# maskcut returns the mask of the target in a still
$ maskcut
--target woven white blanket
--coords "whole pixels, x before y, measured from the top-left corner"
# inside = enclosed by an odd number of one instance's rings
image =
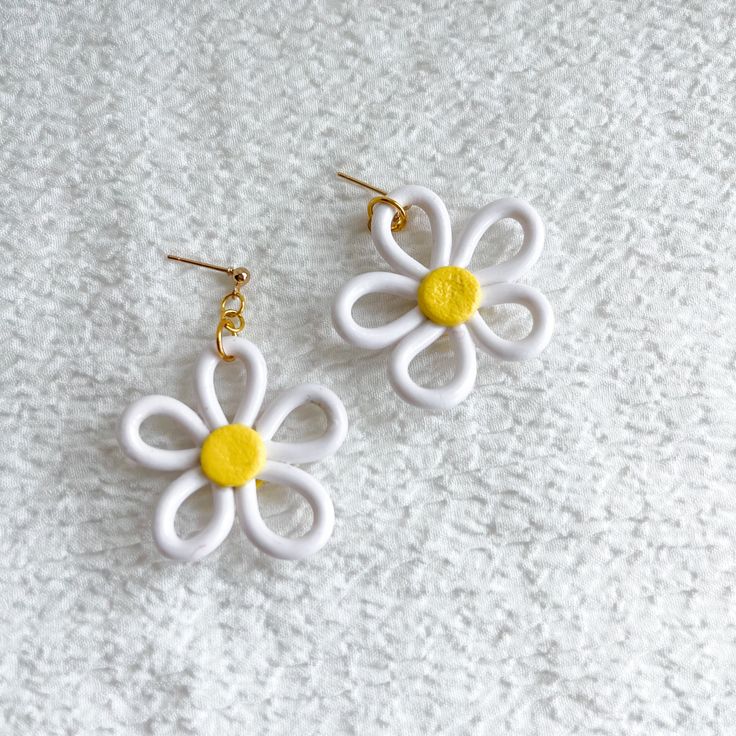
[[[736,11],[731,0],[634,3],[623,0],[381,3],[111,0],[55,2],[5,0],[0,11],[0,311],[0,734],[66,734],[300,734],[703,736],[732,734],[736,720],[735,629],[736,465]],[[323,551],[301,563],[275,561],[256,551],[237,527],[216,554],[194,565],[162,560],[151,541],[151,513],[172,476],[142,469],[124,458],[114,438],[118,417],[130,400],[154,392],[193,401],[193,363],[212,336],[226,278],[165,261],[167,251],[251,268],[247,336],[261,347],[270,369],[268,396],[303,381],[322,382],[343,397],[352,427],[338,455],[308,468],[330,490],[338,517],[334,537]],[[462,406],[438,415],[415,409],[399,400],[386,383],[387,354],[350,348],[333,332],[328,313],[337,287],[360,272],[385,269],[365,230],[366,193],[335,178],[341,168],[390,189],[406,182],[427,185],[446,201],[456,233],[478,207],[501,196],[531,201],[548,226],[545,253],[523,281],[547,294],[558,318],[554,341],[539,359],[509,365],[479,355],[477,388]],[[278,490],[262,495],[262,513],[281,533],[305,530],[310,516],[295,496]],[[474,263],[488,266],[518,247],[518,229],[499,226],[485,238]],[[442,345],[417,361],[416,376],[435,383],[448,376],[452,352]],[[504,308],[487,316],[504,335],[523,335],[524,313]],[[404,243],[422,259],[429,253],[426,219],[415,217]],[[187,529],[207,518],[209,499],[201,493],[183,519]],[[223,375],[223,392],[238,393],[235,372]],[[291,428],[295,435],[315,417],[307,411]],[[161,423],[146,430],[163,438],[171,428]]]

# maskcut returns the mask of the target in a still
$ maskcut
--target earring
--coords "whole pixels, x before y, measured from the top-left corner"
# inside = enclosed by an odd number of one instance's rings
[[[246,299],[241,290],[250,282],[250,272],[244,268],[227,268],[170,255],[170,259],[227,273],[235,280],[232,290],[222,299],[214,343],[205,349],[197,362],[195,387],[199,402],[199,414],[174,398],[158,395],[144,397],[131,404],[120,418],[119,443],[127,456],[148,468],[182,473],[164,492],[157,505],[153,523],[153,538],[160,552],[169,558],[185,561],[199,560],[216,550],[228,535],[237,515],[246,535],[257,548],[274,557],[292,560],[301,559],[319,550],[331,536],[334,524],[334,509],[329,494],[315,478],[291,464],[318,461],[334,453],[344,441],[347,431],[347,417],[343,404],[331,390],[316,384],[299,385],[281,394],[261,412],[266,385],[266,365],[262,354],[254,344],[238,336],[245,328],[244,312]],[[275,533],[266,525],[259,511],[256,488],[262,483],[275,483],[290,487],[302,495],[311,507],[313,518],[312,528],[301,538],[287,538]],[[273,437],[288,415],[303,404],[312,402],[320,406],[327,418],[328,427],[320,438],[299,442],[274,442]],[[218,402],[214,386],[214,371],[220,363],[240,360],[246,368],[246,381],[241,402],[230,423]],[[195,491],[211,483],[213,515],[203,529],[187,539],[177,535],[174,518],[182,505]],[[142,423],[152,416],[163,416],[176,421],[194,441],[193,448],[176,450],[156,448],[146,443],[139,434]]]
[[[338,292],[332,312],[334,326],[343,339],[358,347],[375,350],[392,347],[388,371],[390,383],[402,399],[417,406],[430,409],[447,409],[462,402],[474,387],[476,376],[476,345],[493,357],[514,361],[530,359],[539,355],[549,342],[554,328],[553,310],[544,295],[531,287],[514,283],[539,259],[544,243],[544,224],[534,208],[522,200],[510,198],[496,200],[478,210],[453,245],[450,220],[446,206],[436,194],[423,186],[405,185],[389,193],[339,171],[337,176],[377,193],[368,204],[368,225],[374,245],[394,272],[369,272],[353,278]],[[482,236],[489,227],[506,217],[521,224],[524,240],[518,252],[506,262],[472,271],[467,267]],[[446,333],[450,335],[455,351],[455,375],[447,384],[439,388],[421,387],[409,376],[408,368],[413,359]],[[399,296],[416,303],[415,307],[399,318],[381,327],[363,327],[351,316],[354,305],[361,297],[373,293]],[[434,241],[429,269],[418,262],[399,246],[392,234],[406,227],[408,209],[419,206],[428,216]],[[531,313],[533,324],[529,335],[518,341],[507,340],[494,333],[478,312],[479,307],[490,307],[503,304],[520,304]]]

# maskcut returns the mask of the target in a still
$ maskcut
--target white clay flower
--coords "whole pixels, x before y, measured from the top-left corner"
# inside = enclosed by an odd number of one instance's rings
[[[221,360],[214,348],[204,350],[196,367],[196,390],[200,407],[199,414],[174,398],[157,395],[143,397],[127,408],[120,420],[119,441],[126,454],[146,467],[163,471],[184,471],[164,492],[156,509],[153,527],[154,540],[160,551],[169,558],[188,561],[198,560],[213,552],[227,538],[237,513],[247,537],[263,552],[282,559],[300,559],[320,549],[330,537],[334,524],[334,511],[331,499],[320,483],[306,472],[289,464],[318,461],[334,453],[344,441],[347,431],[346,412],[339,398],[327,388],[313,384],[297,386],[281,394],[261,412],[266,385],[266,364],[257,346],[244,339],[231,337],[224,340],[226,351],[244,363],[247,375],[243,397],[232,422],[228,421],[217,399],[214,386],[214,372]],[[291,487],[305,498],[313,512],[312,528],[301,538],[289,538],[276,534],[266,524],[260,514],[257,500],[256,479]],[[309,402],[318,404],[327,416],[328,428],[319,438],[301,442],[279,442],[271,439],[293,409]],[[187,498],[208,482],[212,485],[213,515],[204,528],[189,538],[180,538],[175,529],[175,515]],[[175,450],[155,448],[143,441],[140,435],[141,424],[153,415],[165,416],[178,422],[194,440],[192,449]]]
[[[384,203],[377,204],[373,214],[371,233],[376,248],[394,271],[365,273],[349,281],[339,292],[333,307],[333,323],[345,341],[366,349],[393,348],[389,360],[389,379],[396,392],[406,401],[425,408],[445,409],[459,404],[472,391],[476,376],[476,345],[494,357],[506,360],[522,360],[536,357],[548,344],[554,328],[552,307],[542,293],[528,286],[512,283],[526,272],[539,258],[544,242],[544,226],[535,209],[522,200],[510,198],[496,200],[477,211],[453,245],[450,219],[443,201],[433,192],[423,186],[407,185],[390,192],[388,196],[404,207],[417,206],[428,214],[434,242],[429,269],[402,250],[393,237],[391,224],[396,210]],[[472,271],[467,268],[479,240],[489,227],[503,218],[515,219],[523,229],[523,242],[518,252],[506,262]],[[417,355],[446,333],[450,334],[455,350],[455,375],[445,386],[434,388],[420,387],[409,377],[408,366]],[[378,327],[362,327],[352,317],[353,307],[360,298],[371,293],[380,293],[404,297],[416,302],[417,306],[388,324]],[[519,341],[507,340],[495,334],[477,311],[480,306],[489,307],[502,304],[520,304],[531,312],[533,325],[528,335]]]

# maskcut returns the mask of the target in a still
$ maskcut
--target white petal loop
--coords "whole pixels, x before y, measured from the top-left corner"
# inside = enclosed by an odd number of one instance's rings
[[[457,241],[452,253],[451,264],[461,267],[467,267],[483,234],[495,223],[508,217],[518,222],[523,230],[523,242],[518,252],[506,262],[474,271],[481,285],[500,282],[515,281],[538,260],[544,246],[545,232],[544,223],[534,208],[525,201],[514,198],[505,198],[493,202],[479,209],[468,223]]]
[[[266,388],[267,372],[265,361],[259,349],[245,338],[227,337],[223,341],[223,347],[226,352],[244,363],[246,370],[246,379],[241,402],[231,422],[252,426],[262,404]],[[203,352],[196,366],[195,384],[201,411],[211,430],[216,429],[229,423],[216,396],[214,381],[215,369],[223,362],[213,345]]]
[[[256,422],[255,428],[265,442],[267,457],[272,460],[290,463],[302,463],[318,461],[334,454],[344,441],[347,434],[348,424],[347,414],[343,404],[335,393],[326,387],[315,384],[303,384],[286,391],[277,397],[264,411]],[[297,408],[307,403],[314,403],[322,409],[327,419],[328,427],[319,438],[298,442],[289,442],[275,441],[271,439],[289,414]]]
[[[423,210],[429,217],[433,240],[433,245],[430,268],[434,269],[448,264],[452,240],[451,225],[446,206],[439,196],[427,188],[417,185],[405,185],[390,192],[387,196],[404,206],[416,206]],[[429,270],[403,250],[396,241],[391,230],[391,223],[396,212],[395,208],[386,204],[377,204],[374,210],[371,230],[372,238],[377,249],[390,266],[398,272],[420,280]]]
[[[140,399],[131,404],[122,415],[119,423],[118,438],[120,446],[129,457],[147,468],[163,471],[184,470],[191,468],[198,463],[200,452],[199,446],[208,434],[207,428],[197,414],[185,404],[171,397],[159,395],[151,395]],[[140,428],[143,422],[153,416],[161,416],[177,421],[194,440],[197,446],[193,448],[179,450],[156,448],[144,442],[140,435]]]
[[[408,368],[413,359],[421,352],[437,340],[448,328],[427,322],[403,339],[392,351],[389,361],[389,379],[396,392],[406,401],[420,407],[431,409],[446,409],[457,405],[468,396],[475,383],[477,368],[475,347],[464,325],[448,329],[455,352],[455,375],[449,383],[439,388],[426,388],[415,383],[409,374]]]
[[[162,554],[172,559],[190,562],[202,559],[219,547],[231,530],[235,516],[235,506],[232,488],[212,487],[213,514],[210,520],[204,528],[189,538],[184,539],[178,536],[175,527],[175,519],[179,509],[194,492],[209,482],[198,467],[182,475],[167,488],[159,500],[155,513],[153,528],[154,541]]]
[[[313,519],[312,527],[304,536],[297,538],[284,537],[274,532],[267,526],[259,511],[255,480],[235,490],[235,500],[238,516],[245,533],[254,545],[267,554],[277,558],[289,560],[299,560],[321,549],[329,539],[334,527],[334,509],[331,499],[320,483],[309,474],[298,468],[269,460],[257,477],[262,480],[288,486],[304,497],[312,509]]]
[[[332,315],[334,327],[344,340],[356,346],[366,349],[382,349],[395,343],[424,321],[424,317],[417,307],[389,323],[378,327],[363,327],[353,320],[352,311],[355,303],[365,295],[373,293],[383,293],[407,298],[416,302],[418,285],[417,281],[404,275],[384,272],[372,272],[360,275],[347,282],[339,291],[333,306]]]
[[[479,346],[485,351],[493,356],[504,360],[515,361],[531,359],[539,355],[549,343],[554,329],[554,315],[551,305],[543,294],[534,288],[525,285],[506,283],[499,283],[484,287],[483,306],[494,306],[504,304],[519,304],[530,311],[533,322],[532,328],[527,336],[518,341],[508,340],[497,336],[477,312],[467,324],[471,334]]]

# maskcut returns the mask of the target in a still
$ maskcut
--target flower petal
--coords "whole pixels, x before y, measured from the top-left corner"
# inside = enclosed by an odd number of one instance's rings
[[[464,325],[448,329],[430,322],[426,322],[402,340],[392,351],[389,361],[389,378],[396,392],[406,401],[420,407],[435,409],[445,409],[455,406],[465,399],[474,386],[477,368],[475,348]],[[436,341],[446,330],[449,332],[455,348],[455,375],[449,383],[439,388],[428,388],[420,386],[413,381],[408,372],[409,365],[418,354]]]
[[[304,497],[311,507],[313,515],[312,527],[304,536],[297,538],[284,537],[274,532],[267,526],[259,512],[255,480],[235,490],[235,503],[239,519],[246,534],[253,544],[265,553],[277,558],[291,560],[299,560],[319,550],[330,538],[334,525],[334,509],[331,499],[321,484],[304,470],[278,462],[268,461],[259,475],[259,479],[288,486]]]
[[[259,349],[247,339],[227,336],[223,341],[224,351],[243,362],[246,368],[246,379],[241,402],[231,422],[252,426],[262,404],[266,388],[267,374],[265,361]],[[196,389],[202,413],[212,431],[229,423],[217,398],[214,383],[215,368],[223,363],[214,346],[203,351],[196,368]]]
[[[199,446],[208,434],[208,429],[198,415],[190,408],[181,402],[171,397],[159,395],[151,395],[140,399],[131,404],[121,416],[118,432],[118,442],[127,456],[148,468],[164,471],[185,470],[197,464],[200,452]],[[176,420],[196,442],[197,447],[179,450],[156,448],[146,443],[140,436],[140,428],[143,422],[156,415]]]
[[[358,347],[366,349],[381,349],[392,345],[424,321],[424,317],[417,307],[389,323],[378,327],[364,327],[356,323],[351,313],[356,302],[365,295],[373,293],[381,293],[404,297],[416,301],[418,284],[415,280],[406,276],[387,272],[372,272],[360,275],[347,282],[339,291],[333,306],[332,315],[334,327],[343,339]]]
[[[532,329],[526,337],[517,341],[504,339],[494,333],[477,311],[468,323],[468,329],[478,345],[486,352],[500,359],[513,361],[533,358],[540,354],[550,341],[554,327],[554,314],[551,306],[545,296],[537,290],[526,285],[506,283],[499,283],[485,287],[482,306],[494,306],[502,304],[518,304],[526,308],[531,313],[533,322]]]
[[[522,200],[514,198],[505,198],[493,202],[478,210],[468,223],[456,243],[451,256],[451,264],[464,268],[467,267],[483,234],[495,223],[506,218],[510,218],[518,222],[522,227],[524,235],[522,244],[518,252],[506,262],[478,270],[473,269],[481,285],[493,283],[514,281],[519,277],[538,260],[544,245],[545,231],[544,224],[535,209],[529,204]]]
[[[212,486],[213,512],[211,519],[203,529],[187,539],[179,537],[175,528],[176,514],[185,501],[196,491],[209,482],[198,467],[183,474],[166,489],[160,499],[155,512],[153,528],[154,541],[162,554],[170,558],[183,561],[195,561],[203,558],[217,549],[230,532],[235,516],[233,488]]]
[[[395,200],[403,206],[416,206],[423,210],[429,217],[433,240],[430,268],[434,269],[448,264],[452,241],[451,224],[447,209],[440,197],[429,189],[416,185],[406,185],[389,192],[388,197]],[[378,251],[392,268],[399,272],[420,280],[429,270],[402,249],[396,241],[391,230],[391,224],[396,211],[394,207],[380,203],[375,206],[371,228],[372,239]]]
[[[346,411],[338,396],[328,388],[315,384],[303,384],[286,391],[275,398],[256,421],[255,428],[265,442],[267,457],[272,460],[290,463],[303,463],[317,461],[334,454],[342,444],[347,434],[348,422]],[[315,439],[298,442],[279,442],[271,439],[289,414],[297,408],[308,403],[317,404],[323,410],[329,424],[323,435]]]

